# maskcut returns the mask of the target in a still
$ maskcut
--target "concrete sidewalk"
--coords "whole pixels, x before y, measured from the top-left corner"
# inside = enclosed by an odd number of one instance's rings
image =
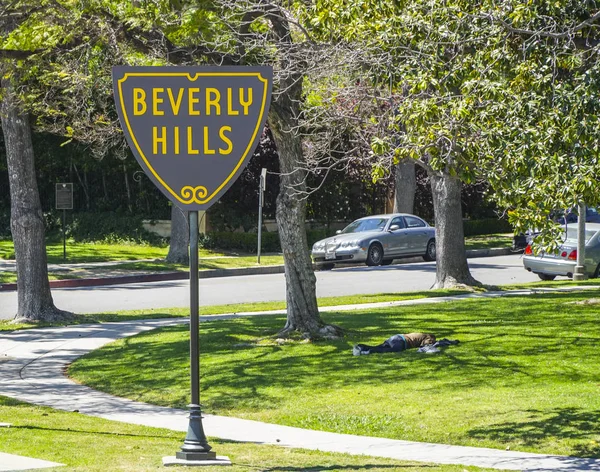
[[[187,428],[186,411],[154,406],[111,396],[72,382],[62,375],[66,366],[82,355],[114,340],[161,327],[187,323],[187,318],[161,320],[148,320],[55,328],[23,330],[0,334],[0,356],[3,360],[0,375],[0,394],[28,402],[68,411],[76,409],[81,413],[117,421],[171,429],[184,432]],[[203,424],[208,436],[232,440],[325,451],[443,464],[456,464],[531,472],[568,471],[600,471],[600,460],[526,453],[480,448],[423,443],[330,433],[211,415],[206,415]],[[200,317],[202,321],[247,316],[239,314]],[[422,299],[402,302],[406,304],[427,302]],[[366,308],[363,304],[352,308]],[[333,310],[341,307],[329,307]]]
[[[0,472],[7,472],[22,471],[48,468],[60,466],[63,466],[64,464],[57,463],[30,458],[27,457],[4,453],[0,452]]]

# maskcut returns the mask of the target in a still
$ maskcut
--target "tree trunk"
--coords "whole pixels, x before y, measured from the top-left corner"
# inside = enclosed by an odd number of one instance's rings
[[[416,187],[415,161],[411,159],[403,159],[395,166],[395,188],[394,209],[394,213],[414,213],[414,203]]]
[[[304,160],[301,139],[294,131],[297,127],[293,104],[283,93],[272,103],[269,115],[269,123],[278,152],[280,164],[280,191],[277,199],[276,218],[284,259],[286,283],[287,323],[280,334],[286,335],[294,331],[300,332],[305,338],[336,337],[342,333],[339,327],[324,324],[319,314],[316,297],[316,279],[313,269],[306,236],[305,221],[306,202],[302,193],[305,189],[305,172],[299,168]]]
[[[61,320],[71,318],[72,314],[56,308],[53,302],[48,279],[44,221],[39,196],[35,172],[34,156],[31,138],[31,130],[27,116],[20,112],[19,105],[12,92],[12,88],[7,78],[1,81],[3,97],[0,107],[1,121],[6,151],[11,203],[11,230],[14,243],[17,274],[18,298],[18,307],[15,321],[25,321],[29,322]]]
[[[88,175],[86,170],[84,168],[84,183],[86,202],[86,209],[89,211],[91,207],[90,188],[89,189]]]
[[[102,176],[102,183],[103,191],[104,195],[105,205],[108,204],[109,197],[108,194],[106,183],[106,178],[104,170],[103,169],[101,174]]]
[[[85,172],[84,175],[85,179],[82,179],[78,170],[77,166],[74,164],[72,164],[72,168],[73,168],[75,172],[81,187],[83,189],[86,201],[86,207],[89,212],[90,207],[90,203],[89,192],[87,181],[87,177],[85,177]]]
[[[169,251],[165,261],[172,263],[189,264],[189,254],[188,250],[189,244],[189,232],[188,217],[187,213],[180,209],[176,206],[172,204],[171,217],[171,233]]]
[[[464,242],[464,233],[461,206],[461,181],[456,177],[451,175],[447,172],[431,172],[430,175],[434,207],[436,235],[436,280],[433,288],[449,288],[462,285],[477,286],[482,285],[472,277],[468,267]]]
[[[127,170],[125,164],[122,165],[124,175],[124,179],[125,185],[129,212],[132,213],[133,210],[132,199],[131,191],[128,177]]]

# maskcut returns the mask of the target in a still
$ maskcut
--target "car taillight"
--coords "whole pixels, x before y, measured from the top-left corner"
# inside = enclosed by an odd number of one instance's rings
[[[568,259],[571,260],[577,260],[577,250],[573,250],[568,256]]]
[[[568,252],[564,251],[561,253],[561,257],[563,257],[563,258],[567,257],[567,253]]]
[[[533,253],[532,250],[531,246],[532,245],[528,244],[525,249],[524,252],[525,255],[531,255]]]

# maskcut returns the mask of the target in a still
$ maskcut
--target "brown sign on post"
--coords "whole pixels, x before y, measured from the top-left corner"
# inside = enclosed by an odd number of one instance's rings
[[[187,211],[206,210],[228,189],[239,176],[250,159],[263,131],[271,98],[272,67],[229,67],[113,67],[113,83],[115,99],[121,124],[129,145],[142,168],[155,184],[174,204]]]
[[[55,205],[56,209],[61,210],[73,210],[73,183],[55,183]]]

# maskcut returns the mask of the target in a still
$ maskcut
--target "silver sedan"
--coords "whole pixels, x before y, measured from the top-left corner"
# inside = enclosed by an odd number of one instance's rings
[[[577,225],[572,225],[567,227],[564,243],[555,254],[544,254],[534,255],[531,244],[527,245],[524,252],[523,261],[525,269],[538,275],[540,279],[545,281],[552,280],[557,276],[565,276],[572,278],[576,264],[577,256]],[[585,273],[590,277],[598,278],[600,275],[600,223],[587,223],[585,234]]]
[[[336,263],[350,263],[363,262],[370,266],[385,265],[391,264],[394,259],[415,256],[421,256],[427,261],[434,261],[436,256],[435,241],[435,228],[417,216],[406,214],[387,214],[367,217],[356,220],[335,236],[318,241],[313,245],[312,252],[313,261],[320,269],[332,269]]]

